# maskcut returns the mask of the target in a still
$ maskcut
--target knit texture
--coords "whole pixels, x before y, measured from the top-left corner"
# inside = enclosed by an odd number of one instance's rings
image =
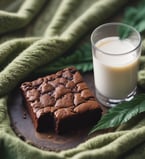
[[[104,159],[108,158],[111,159],[138,159],[145,158],[145,128],[144,124],[145,122],[144,113],[141,118],[139,115],[125,124],[118,127],[116,131],[104,134],[94,137],[72,149],[59,152],[45,151],[37,148],[21,140],[16,136],[11,127],[7,104],[10,92],[19,85],[24,79],[28,77],[40,67],[57,59],[77,43],[78,43],[97,26],[103,23],[112,16],[118,13],[119,9],[128,3],[129,0],[89,0],[55,0],[51,1],[43,0],[20,0],[16,2],[12,2],[9,0],[1,0],[0,5],[2,10],[0,12],[0,32],[1,36],[0,45],[0,118],[0,156],[4,159],[27,159],[25,158],[46,159]],[[144,55],[140,58],[141,66],[138,76],[138,84],[143,87],[145,87],[145,60]],[[143,41],[143,53],[145,49],[145,41]]]

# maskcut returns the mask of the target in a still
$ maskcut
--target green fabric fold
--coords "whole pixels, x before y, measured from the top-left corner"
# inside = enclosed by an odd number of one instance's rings
[[[43,0],[39,1],[39,4],[37,0],[25,0],[23,4],[21,6],[17,13],[13,13],[2,11],[0,11],[0,34],[5,33],[9,31],[12,31],[23,27],[27,25],[38,12],[44,4],[45,0]]]
[[[2,42],[0,45],[0,120],[0,152],[3,159],[23,159],[28,158],[43,159],[47,158],[48,159],[97,159],[95,158],[104,159],[108,158],[113,159],[125,158],[126,159],[134,158],[136,159],[145,157],[145,136],[144,138],[145,130],[144,124],[145,120],[144,115],[142,118],[136,117],[136,120],[132,120],[118,128],[115,132],[98,135],[79,145],[75,148],[59,152],[55,152],[45,151],[35,147],[29,143],[25,142],[18,138],[11,128],[11,124],[7,108],[7,101],[10,94],[23,80],[31,75],[38,68],[58,58],[78,43],[97,26],[115,14],[117,14],[119,9],[125,5],[130,0],[93,0],[89,1],[85,0],[65,0],[61,1],[57,0],[52,1],[42,0],[26,0],[21,2],[19,7],[17,6],[13,8],[14,12],[6,11],[0,11],[0,33],[2,37]],[[141,86],[145,86],[144,61],[144,57],[142,57],[142,67],[140,71],[143,71],[143,76],[141,76],[139,71],[139,83]],[[21,31],[23,36],[20,38],[16,38],[15,35],[20,34]],[[7,1],[7,6],[11,5],[8,0]],[[0,5],[5,3],[1,0]],[[143,48],[145,42],[143,40]]]

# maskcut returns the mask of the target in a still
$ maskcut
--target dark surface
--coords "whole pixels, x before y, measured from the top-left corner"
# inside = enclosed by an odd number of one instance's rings
[[[57,135],[57,134],[53,132],[45,133],[38,133],[35,129],[31,119],[24,106],[24,104],[22,96],[19,89],[17,89],[12,93],[11,98],[9,101],[8,108],[11,120],[11,123],[13,128],[16,133],[21,139],[42,149],[49,150],[58,151],[67,149],[75,147],[79,144],[87,140],[87,139],[93,137],[87,135],[92,127],[87,127],[83,129],[75,131],[75,133],[73,132],[63,135]],[[92,72],[84,74],[83,77],[83,78],[86,82],[91,90],[94,92],[94,87],[93,76]]]

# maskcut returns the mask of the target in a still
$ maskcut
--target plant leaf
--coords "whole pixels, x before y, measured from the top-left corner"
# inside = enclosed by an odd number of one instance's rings
[[[131,119],[133,117],[142,112],[145,112],[145,94],[141,94],[136,96],[130,101],[126,102],[122,102],[122,103],[117,105],[117,106],[110,109],[109,110],[106,114],[102,116],[101,120],[99,121],[97,125],[94,126],[92,130],[91,130],[89,134],[96,132],[94,131],[110,128],[112,128],[124,123]]]
[[[40,75],[41,74],[46,74],[50,73],[55,72],[69,66],[73,66],[72,65],[76,67],[79,71],[84,72],[91,71],[93,68],[92,60],[91,45],[90,43],[86,43],[84,44],[74,52],[69,55],[65,56],[67,57],[62,57],[54,61],[54,62],[44,66],[36,72],[35,73]]]
[[[138,31],[141,32],[145,31],[145,20],[143,20],[139,22],[139,25],[135,26]]]
[[[127,7],[123,18],[122,22],[132,26],[135,28],[141,33],[145,31],[145,24],[144,26],[145,22],[144,18],[145,16],[145,10],[144,8],[145,4],[145,0],[141,0],[143,1],[140,1],[138,5],[135,7]],[[130,31],[128,30],[120,29],[119,32],[120,38],[123,39],[128,37],[130,33]]]

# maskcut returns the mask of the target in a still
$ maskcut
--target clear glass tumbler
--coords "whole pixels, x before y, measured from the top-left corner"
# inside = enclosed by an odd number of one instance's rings
[[[122,23],[108,23],[100,26],[95,29],[92,33],[91,37],[92,51],[93,61],[94,77],[96,93],[96,96],[99,102],[106,106],[111,107],[115,106],[119,103],[123,101],[128,101],[133,98],[136,93],[137,79],[138,63],[141,52],[141,37],[137,30],[130,26]]]

